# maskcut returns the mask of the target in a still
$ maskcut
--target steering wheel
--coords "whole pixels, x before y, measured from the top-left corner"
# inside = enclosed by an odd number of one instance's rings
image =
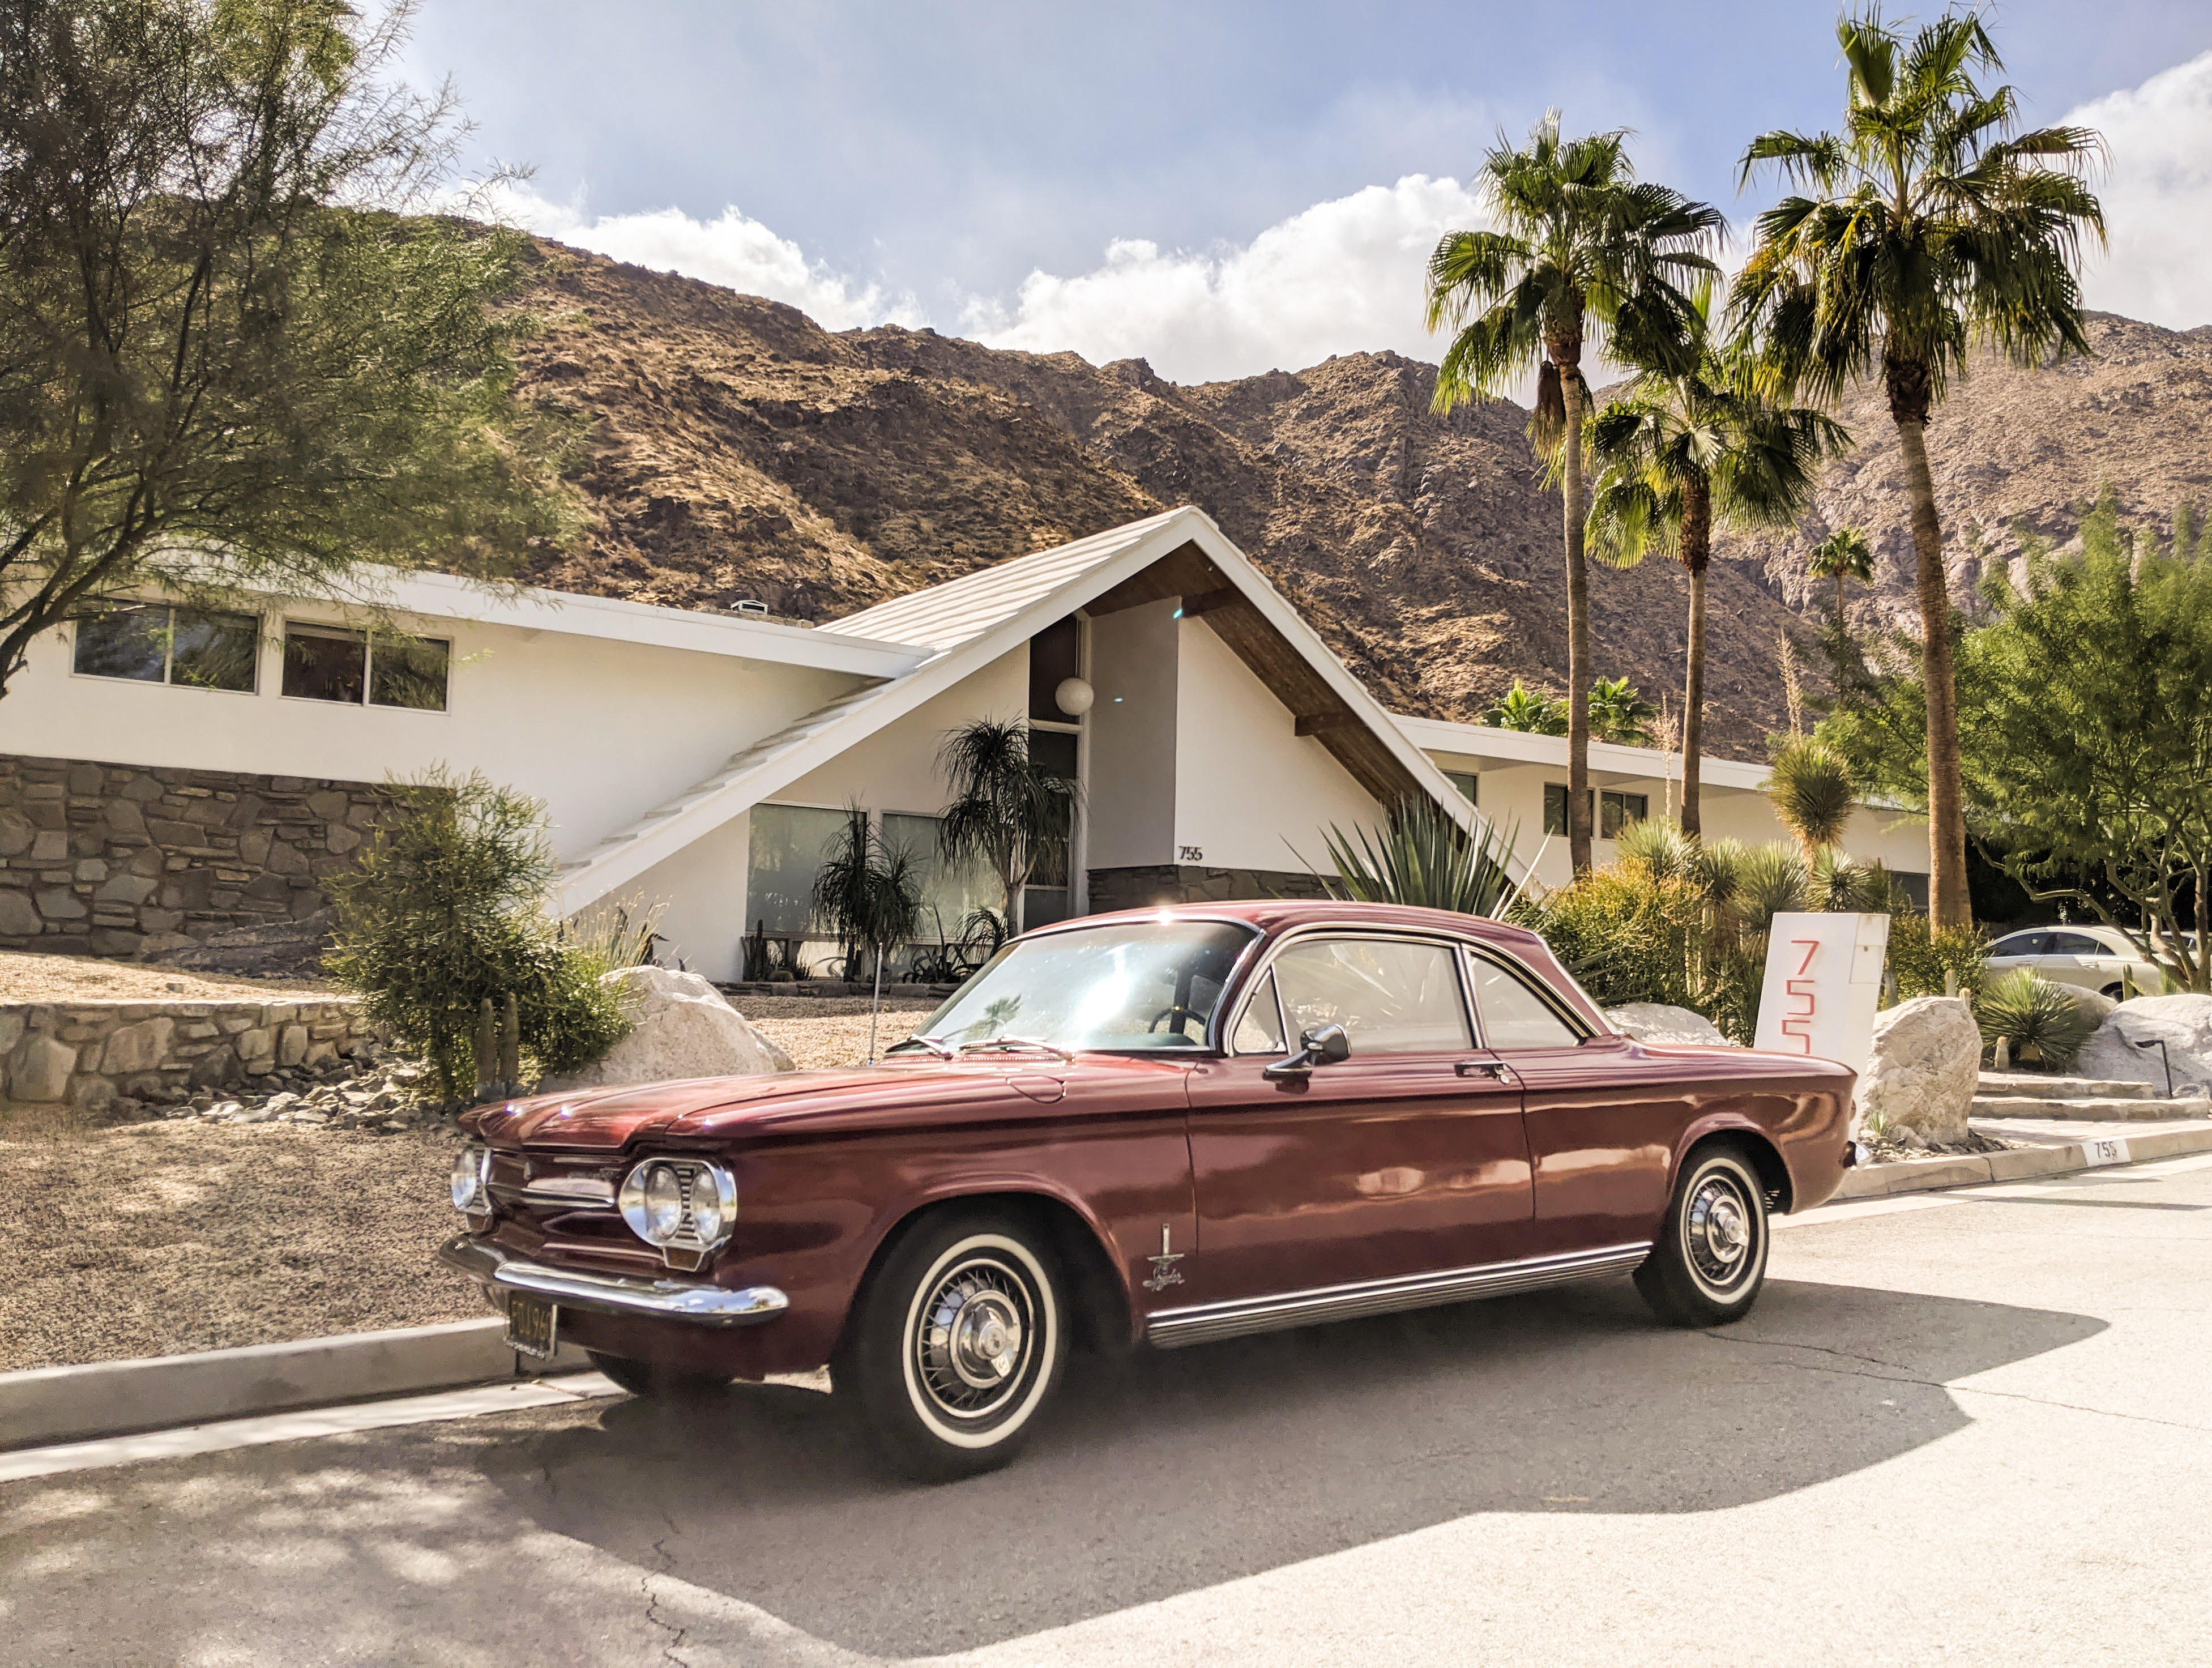
[[[1169,1030],[1179,1034],[1185,1034],[1182,1030],[1182,1020],[1198,1018],[1194,1011],[1177,1005],[1163,1010],[1154,1017],[1147,1027],[1147,1034],[1160,1031],[1163,1020],[1170,1021]]]

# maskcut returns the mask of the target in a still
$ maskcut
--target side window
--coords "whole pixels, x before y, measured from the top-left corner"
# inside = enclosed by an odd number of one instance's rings
[[[1484,1045],[1495,1050],[1573,1047],[1581,1040],[1565,1021],[1516,975],[1481,956],[1473,956],[1470,959],[1476,1007],[1481,1024]]]
[[[2113,953],[2100,942],[2086,934],[2075,933],[2059,933],[2054,935],[2054,942],[2049,953],[2065,955],[2108,955]]]
[[[1993,946],[1990,953],[1993,956],[2009,957],[2021,957],[2049,953],[2050,934],[2044,932],[2027,932],[2013,934],[2002,940]]]
[[[1346,1028],[1353,1056],[1466,1049],[1472,1044],[1453,951],[1441,945],[1403,941],[1346,938],[1297,944],[1277,958],[1274,972],[1285,1025],[1292,1038],[1319,1026],[1337,1023]]]
[[[1284,1038],[1274,977],[1272,970],[1258,982],[1231,1038],[1231,1050],[1237,1054],[1265,1054],[1280,1056],[1290,1051]]]

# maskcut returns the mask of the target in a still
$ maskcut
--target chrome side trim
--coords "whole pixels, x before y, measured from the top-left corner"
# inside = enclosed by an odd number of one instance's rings
[[[771,1286],[726,1288],[703,1282],[645,1279],[562,1270],[523,1260],[483,1241],[465,1235],[447,1242],[437,1253],[442,1262],[483,1284],[489,1292],[519,1290],[577,1310],[663,1318],[717,1328],[754,1324],[772,1319],[789,1307],[787,1294]]]
[[[1158,1312],[1147,1319],[1146,1337],[1156,1348],[1170,1348],[1310,1324],[1369,1316],[1479,1298],[1504,1295],[1633,1270],[1650,1251],[1650,1242],[1637,1242],[1585,1251],[1483,1265]]]

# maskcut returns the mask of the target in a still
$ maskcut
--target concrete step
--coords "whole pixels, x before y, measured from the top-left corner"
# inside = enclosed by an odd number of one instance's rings
[[[2093,1121],[2145,1121],[2203,1118],[2212,1115],[2212,1100],[2205,1098],[2068,1097],[1978,1094],[1972,1104],[1971,1115],[1975,1117],[2033,1118]]]
[[[2085,1098],[2143,1099],[2160,1095],[2161,1087],[2148,1081],[2101,1080],[2036,1073],[2002,1073],[1986,1070],[1980,1072],[1978,1093],[2065,1099]]]

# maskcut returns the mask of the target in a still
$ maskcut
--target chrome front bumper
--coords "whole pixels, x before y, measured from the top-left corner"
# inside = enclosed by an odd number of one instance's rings
[[[732,1289],[705,1283],[599,1275],[556,1269],[520,1259],[484,1241],[463,1234],[444,1244],[437,1253],[442,1262],[483,1284],[489,1291],[520,1291],[575,1310],[668,1319],[717,1329],[756,1324],[775,1318],[788,1307],[788,1297],[776,1288],[762,1286]]]

